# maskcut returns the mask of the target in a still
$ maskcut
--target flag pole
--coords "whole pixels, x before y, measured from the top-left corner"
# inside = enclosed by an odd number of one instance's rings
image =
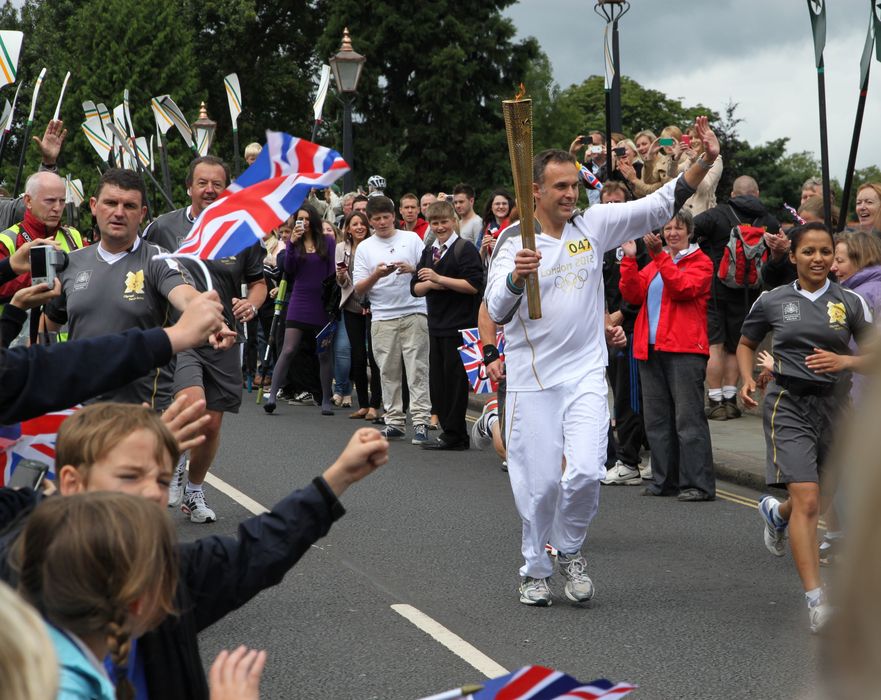
[[[824,210],[824,221],[828,230],[832,231],[832,220],[830,176],[828,145],[828,134],[825,89],[824,59],[821,55],[820,63],[817,69],[818,73],[818,93],[821,148],[821,164]]]
[[[850,197],[855,171],[857,155],[868,89],[873,46],[875,39],[873,28],[874,16],[870,16],[870,22],[861,62],[861,83],[849,156],[842,194],[842,199],[838,227],[838,231],[842,231],[846,226]]]
[[[44,66],[41,71],[38,77],[33,91],[31,109],[25,127],[22,144],[16,176],[12,194],[13,197],[17,196],[19,190],[26,152],[33,122],[36,105],[41,85],[47,70]]]

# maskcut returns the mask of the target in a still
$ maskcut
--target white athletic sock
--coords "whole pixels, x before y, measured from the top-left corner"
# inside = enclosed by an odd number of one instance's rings
[[[708,395],[711,401],[720,401],[723,397],[723,390],[720,388],[716,388],[714,389],[712,388],[708,390]]]
[[[189,482],[186,487],[186,492],[189,493],[198,492],[202,492],[202,484],[194,484],[191,482]]]
[[[805,598],[810,609],[824,602],[823,590],[821,586],[805,592]]]
[[[721,394],[722,394],[722,398],[726,399],[730,399],[736,396],[737,390],[736,386],[727,385],[722,387]]]

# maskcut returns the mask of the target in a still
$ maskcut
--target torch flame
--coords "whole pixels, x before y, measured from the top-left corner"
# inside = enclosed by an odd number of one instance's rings
[[[525,87],[522,81],[519,85],[519,89],[514,98],[515,100],[519,100],[523,99],[526,93]]]

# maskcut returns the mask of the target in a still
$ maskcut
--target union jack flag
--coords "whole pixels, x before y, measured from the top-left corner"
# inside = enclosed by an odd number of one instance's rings
[[[203,259],[215,259],[233,256],[262,239],[298,209],[312,188],[326,188],[350,169],[336,152],[286,134],[267,132],[268,143],[255,163],[216,201],[202,212],[175,254],[194,256]],[[283,145],[296,140],[287,151],[280,150]],[[311,161],[307,157],[309,152],[315,157]]]
[[[463,338],[463,345],[458,348],[461,357],[465,368],[466,374],[475,394],[492,393],[498,391],[497,383],[488,378],[483,371],[483,350],[479,335],[478,328],[460,330]],[[496,344],[501,358],[504,363],[505,338],[502,330],[497,330]]]
[[[78,406],[70,409],[46,414],[14,425],[0,426],[0,485],[7,484],[18,463],[22,460],[35,460],[48,464],[49,468],[48,478],[55,478],[55,447],[58,430],[62,422],[76,411]]]
[[[637,687],[628,683],[614,683],[605,679],[598,679],[585,684],[570,676],[558,671],[540,666],[527,666],[512,673],[489,681],[484,685],[483,689],[472,696],[473,700],[601,700],[611,700],[624,697]]]
[[[335,170],[347,171],[349,167],[338,152],[283,132],[266,131],[267,144],[260,153],[254,163],[250,166],[225,190],[225,194],[232,194],[264,180],[299,173],[323,173]]]
[[[603,183],[595,176],[587,166],[576,161],[579,172],[586,186],[596,190],[603,190]]]

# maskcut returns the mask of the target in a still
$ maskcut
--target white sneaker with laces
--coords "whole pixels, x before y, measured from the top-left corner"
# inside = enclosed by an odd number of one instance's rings
[[[605,485],[642,485],[642,478],[638,468],[628,466],[617,460],[615,465],[607,471],[606,478],[600,481]]]
[[[651,480],[653,475],[652,471],[651,462],[650,456],[646,461],[645,465],[639,467],[640,477],[644,480]]]
[[[564,588],[564,593],[569,600],[575,602],[587,602],[595,596],[595,588],[593,583],[586,571],[586,560],[580,552],[568,555],[561,553],[557,556],[557,562],[560,568],[560,572],[566,580]]]
[[[216,517],[215,512],[207,506],[205,499],[204,492],[200,490],[187,492],[181,505],[181,510],[188,515],[191,522],[197,523],[216,522]]]
[[[524,604],[540,607],[549,607],[552,603],[550,590],[547,578],[534,578],[527,576],[522,578],[519,588],[520,602]]]
[[[779,527],[775,514],[780,504],[777,499],[769,495],[765,495],[760,499],[758,509],[764,524],[763,537],[764,543],[767,549],[774,555],[778,557],[784,556],[785,552],[785,541],[787,537],[787,528],[785,523],[783,527]]]
[[[188,461],[186,453],[183,453],[176,466],[169,485],[168,496],[168,508],[176,508],[180,506],[183,499],[186,479],[185,474],[185,468],[188,467]]]

